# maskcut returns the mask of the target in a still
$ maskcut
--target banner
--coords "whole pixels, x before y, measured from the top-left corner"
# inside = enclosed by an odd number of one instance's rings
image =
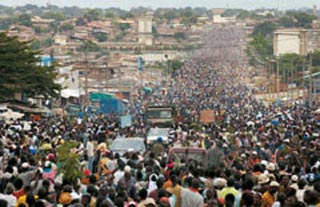
[[[126,116],[121,116],[121,128],[130,127],[132,124],[132,119],[131,115],[124,115]]]
[[[200,112],[200,122],[204,124],[213,123],[215,121],[214,116],[214,111],[212,110],[204,110]]]

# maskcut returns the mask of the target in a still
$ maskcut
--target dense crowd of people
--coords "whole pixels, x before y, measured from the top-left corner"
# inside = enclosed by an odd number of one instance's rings
[[[31,123],[26,131],[22,121],[1,122],[0,181],[0,207],[49,207],[53,206],[70,207],[260,207],[313,207],[320,206],[320,159],[319,117],[314,113],[314,109],[298,102],[287,104],[278,102],[267,106],[253,97],[251,89],[240,80],[253,76],[246,69],[246,62],[241,43],[245,37],[240,27],[223,27],[206,33],[204,37],[205,47],[193,53],[191,59],[187,61],[181,70],[175,72],[167,86],[169,92],[164,96],[158,97],[150,96],[133,105],[134,126],[121,129],[118,117],[109,115],[81,120],[54,118]],[[110,142],[116,138],[128,139],[133,136],[144,134],[149,126],[142,122],[143,104],[154,103],[173,104],[184,119],[173,125],[171,131],[174,135],[173,143],[158,153],[151,146],[145,153],[129,150],[123,154],[114,153],[108,148]],[[72,140],[78,144],[69,152],[80,156],[79,172],[80,177],[76,179],[66,179],[62,170],[62,162],[58,153],[60,147]],[[172,147],[185,147],[205,149],[208,160],[204,162],[168,158],[168,150]],[[199,113],[206,108],[215,112],[215,123],[199,124]]]

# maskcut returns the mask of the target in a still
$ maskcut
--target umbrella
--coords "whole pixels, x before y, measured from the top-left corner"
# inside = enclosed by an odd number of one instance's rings
[[[272,122],[271,123],[276,126],[280,123],[279,122],[278,120],[272,120]]]

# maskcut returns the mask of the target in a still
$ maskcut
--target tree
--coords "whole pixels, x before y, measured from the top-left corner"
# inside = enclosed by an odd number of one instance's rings
[[[260,34],[265,37],[270,36],[272,35],[276,28],[276,24],[268,22],[264,22],[255,26],[253,33],[253,36],[255,36],[259,34]]]
[[[296,23],[296,27],[310,28],[311,26],[312,21],[316,18],[315,16],[307,14],[308,13],[296,13],[295,15],[294,13],[294,18],[295,18],[297,22]]]
[[[45,12],[47,13],[43,13],[41,17],[44,18],[57,20],[55,21],[62,21],[66,19],[65,15],[63,14],[65,13],[59,12]]]
[[[93,35],[98,42],[103,42],[107,41],[107,34],[102,32],[97,32],[93,33]]]
[[[242,20],[250,17],[250,15],[251,15],[249,11],[245,10],[242,10],[242,12],[241,10],[237,16],[237,18]]]
[[[178,32],[174,34],[174,37],[179,40],[184,39],[186,39],[186,34],[183,32]]]
[[[31,16],[32,15],[27,14],[23,14],[19,16],[18,20],[19,24],[30,27],[31,25],[32,27]]]
[[[101,18],[101,14],[99,10],[95,9],[93,9],[89,10],[86,14],[85,12],[84,17],[88,22],[95,21],[99,20]]]
[[[79,17],[79,19],[78,17],[75,23],[77,26],[82,26],[86,25],[87,22],[86,21],[83,17]]]
[[[59,27],[59,31],[62,32],[71,31],[75,28],[74,27],[73,25],[69,23],[66,23],[64,24]]]
[[[127,29],[131,28],[130,24],[128,23],[118,23],[117,25],[120,30],[123,31],[127,30]]]
[[[61,166],[60,165],[59,171],[64,174],[63,175],[63,180],[67,180],[72,184],[76,184],[78,179],[82,177],[83,173],[82,175],[80,160],[80,155],[77,154],[72,152],[72,149],[76,148],[77,144],[77,142],[71,141],[67,142],[66,142],[59,147],[57,149],[57,159]]]
[[[289,16],[284,16],[280,18],[279,22],[279,26],[286,27],[288,28],[293,27],[295,26],[295,22],[294,18],[293,18]]]
[[[250,46],[252,46],[260,56],[261,57],[265,59],[266,58],[272,56],[273,50],[272,42],[267,40],[262,34],[257,34],[259,35],[254,36],[253,40],[250,42]]]
[[[36,95],[42,95],[46,97],[54,97],[58,96],[61,88],[60,85],[54,83],[54,81],[56,74],[53,67],[43,67],[39,65],[40,61],[38,57],[40,53],[31,49],[30,43],[26,42],[19,42],[17,38],[13,37],[9,37],[4,33],[0,33],[0,75],[0,99],[4,100],[8,99],[12,99],[16,93],[23,93],[30,97],[34,97]]]
[[[183,62],[177,59],[173,59],[171,62],[171,72],[175,72],[177,70],[181,69],[181,67],[185,64]]]
[[[80,52],[85,52],[83,53],[90,52],[97,52],[101,51],[101,49],[98,45],[91,41],[84,41],[80,48],[79,49]]]

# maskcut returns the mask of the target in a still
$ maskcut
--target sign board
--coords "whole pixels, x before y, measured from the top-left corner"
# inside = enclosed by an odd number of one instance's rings
[[[200,112],[200,122],[204,124],[211,123],[213,123],[215,121],[214,116],[214,111],[212,110],[204,110]]]
[[[131,115],[124,115],[126,116],[121,116],[121,128],[130,127],[132,124],[132,119]]]
[[[141,56],[139,56],[138,59],[138,70],[141,71],[143,70],[143,60]]]

